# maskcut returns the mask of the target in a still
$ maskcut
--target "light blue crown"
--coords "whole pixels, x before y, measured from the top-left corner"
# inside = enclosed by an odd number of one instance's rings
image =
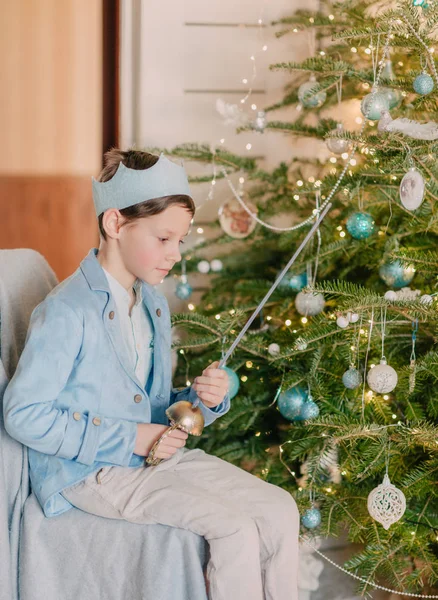
[[[111,208],[115,208],[121,210],[130,206],[152,199],[170,195],[178,195],[182,194],[191,196],[187,175],[183,165],[179,165],[168,159],[162,152],[157,162],[151,168],[140,170],[128,168],[121,161],[113,178],[106,182],[99,182],[92,176],[93,200],[97,216]]]

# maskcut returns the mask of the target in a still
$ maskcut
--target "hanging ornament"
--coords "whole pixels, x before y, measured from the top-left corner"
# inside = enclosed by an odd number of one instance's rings
[[[350,312],[348,312],[347,315],[347,317],[350,323],[356,323],[359,319],[359,314]]]
[[[362,377],[360,373],[354,366],[350,366],[350,368],[343,374],[342,379],[343,385],[348,389],[355,389],[361,385],[362,381]]]
[[[416,340],[418,329],[418,318],[412,322],[412,346],[410,360],[409,388],[409,394],[412,394],[414,392],[416,379],[416,354],[415,352]]]
[[[320,412],[317,404],[313,400],[309,398],[303,405],[300,412],[300,420],[309,420],[318,417]]]
[[[346,226],[348,231],[353,238],[359,240],[365,239],[369,237],[375,230],[375,222],[373,218],[370,214],[363,212],[355,212],[347,218]]]
[[[223,266],[223,264],[221,260],[217,259],[213,259],[210,264],[211,270],[214,272],[218,272],[222,270]]]
[[[336,322],[338,326],[338,327],[343,328],[343,329],[348,327],[349,323],[350,323],[348,318],[344,316],[341,315],[337,317],[337,321]]]
[[[424,72],[418,75],[415,79],[413,83],[413,87],[415,92],[421,95],[428,95],[433,91],[434,87],[434,81],[432,77],[428,73],[424,71]]]
[[[397,299],[397,292],[393,291],[394,290],[390,290],[385,293],[384,298],[389,301],[396,301]]]
[[[192,293],[192,288],[190,284],[186,281],[184,282],[182,281],[177,284],[175,293],[178,298],[182,300],[187,300],[185,299],[191,298],[190,297]]]
[[[276,343],[271,343],[268,347],[268,353],[272,356],[277,356],[280,352],[280,346]]]
[[[303,387],[295,386],[281,393],[278,399],[278,408],[283,417],[291,421],[300,415],[301,410],[304,403],[308,397],[308,393]]]
[[[286,283],[293,291],[300,291],[307,285],[308,281],[307,273],[305,272],[304,272],[300,274],[291,275]]]
[[[414,276],[415,270],[413,266],[404,267],[400,261],[396,260],[395,262],[383,264],[379,269],[379,274],[382,280],[389,286],[397,288],[403,287],[410,283]]]
[[[401,202],[406,209],[411,210],[416,210],[423,202],[425,191],[425,182],[420,172],[413,166],[404,176],[400,184],[399,190]]]
[[[304,351],[307,349],[308,345],[306,341],[302,338],[298,338],[296,341],[295,346],[298,351]]]
[[[308,292],[304,291],[300,291],[297,295],[295,299],[295,305],[297,310],[301,315],[308,316],[313,316],[318,314],[322,312],[325,305],[325,301],[324,297],[321,293],[317,293],[310,291]]]
[[[205,274],[209,272],[210,268],[210,263],[206,260],[202,260],[198,263],[197,268],[200,273],[201,273]]]
[[[220,224],[225,233],[236,239],[242,239],[248,237],[255,229],[257,222],[248,213],[236,199],[232,198],[224,203],[220,208],[218,212]],[[250,202],[245,199],[245,203],[248,208],[253,214],[257,215],[257,208]]]
[[[252,125],[252,128],[256,131],[263,134],[266,126],[266,116],[265,111],[261,110],[262,111],[257,111],[257,115]]]
[[[387,98],[382,92],[376,91],[368,94],[362,99],[361,106],[361,111],[365,118],[375,121],[380,119],[383,111],[389,111],[389,106]]]
[[[384,86],[379,86],[379,92],[384,94],[388,100],[389,110],[394,108],[399,105],[402,99],[402,94],[398,89],[394,89],[390,87]],[[383,79],[392,81],[394,79],[394,75],[392,67],[392,62],[390,59],[386,59],[384,67],[381,74],[381,78]]]
[[[382,525],[387,530],[393,524],[401,519],[406,509],[406,499],[402,491],[395,487],[390,481],[388,473],[386,473],[382,483],[369,493],[367,504],[368,510],[371,517]]]
[[[327,137],[326,140],[326,145],[329,150],[334,154],[339,156],[346,152],[350,150],[352,144],[350,140],[342,138],[336,137]],[[333,135],[342,134],[344,130],[342,123],[338,123],[336,129],[332,130],[329,135]]]
[[[301,518],[302,525],[308,529],[313,529],[319,526],[321,522],[321,513],[317,508],[313,507],[307,510]]]
[[[230,368],[225,366],[221,367],[221,368],[225,370],[228,376],[229,382],[229,386],[228,391],[230,399],[232,399],[238,392],[240,385],[240,381],[238,375]]]
[[[429,305],[433,303],[433,298],[432,296],[428,294],[425,294],[420,297],[420,303],[425,305]]]
[[[325,91],[318,91],[318,85],[316,81],[316,77],[312,74],[308,82],[303,83],[298,89],[298,98],[302,105],[307,108],[313,108],[322,106],[325,101],[327,96]]]
[[[367,376],[367,381],[370,389],[379,394],[385,394],[393,391],[397,385],[398,379],[398,375],[394,368],[387,364],[386,358],[382,357],[380,364],[370,369]]]

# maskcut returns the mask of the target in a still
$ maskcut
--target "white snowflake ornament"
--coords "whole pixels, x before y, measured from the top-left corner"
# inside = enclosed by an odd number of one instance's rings
[[[406,509],[406,498],[402,491],[393,485],[390,481],[388,474],[385,474],[382,485],[381,484],[371,491],[368,497],[367,505],[368,511],[372,518],[381,524],[387,530],[393,524],[401,519]]]

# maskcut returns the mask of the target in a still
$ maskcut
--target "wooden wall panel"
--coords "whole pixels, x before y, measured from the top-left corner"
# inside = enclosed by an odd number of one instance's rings
[[[0,213],[2,217],[2,226],[0,236],[0,248],[32,248],[40,252],[48,261],[60,281],[72,274],[90,248],[98,245],[98,228],[92,199],[91,176],[26,176],[0,176]]]

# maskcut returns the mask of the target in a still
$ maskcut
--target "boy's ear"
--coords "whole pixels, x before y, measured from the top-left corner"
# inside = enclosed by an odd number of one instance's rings
[[[102,219],[102,225],[108,237],[114,239],[118,239],[120,236],[120,230],[125,220],[118,209],[109,209],[104,212]]]

